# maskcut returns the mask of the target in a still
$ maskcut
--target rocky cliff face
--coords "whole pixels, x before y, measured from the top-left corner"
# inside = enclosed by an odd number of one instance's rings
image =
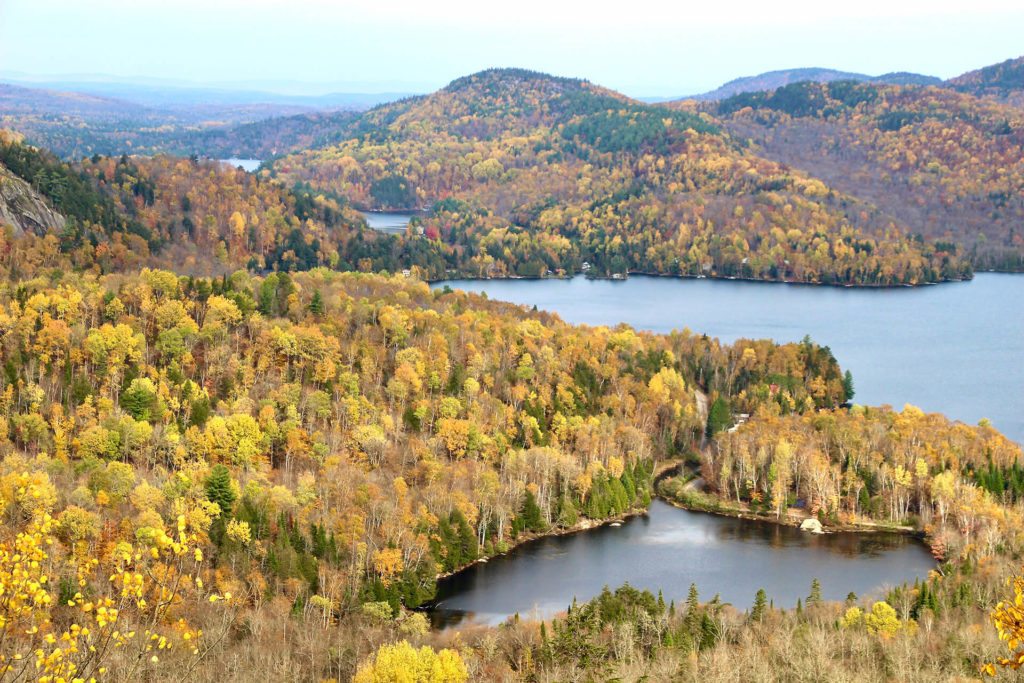
[[[0,164],[0,225],[11,225],[16,236],[20,236],[27,232],[43,235],[51,230],[60,231],[65,223],[65,218],[50,207],[49,203],[26,182],[13,174],[5,167]]]

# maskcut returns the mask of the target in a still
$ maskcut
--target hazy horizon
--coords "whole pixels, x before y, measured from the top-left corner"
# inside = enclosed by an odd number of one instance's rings
[[[456,78],[491,67],[516,66],[558,75],[583,78],[637,97],[676,96],[705,92],[733,79],[779,69],[819,67],[877,75],[892,71],[910,71],[944,78],[1020,55],[1024,8],[1009,0],[980,0],[968,8],[948,0],[896,3],[871,0],[847,7],[820,6],[809,0],[790,0],[770,5],[744,1],[715,6],[674,6],[670,12],[653,0],[637,0],[627,14],[593,7],[582,13],[570,4],[523,0],[511,16],[504,7],[482,7],[464,0],[429,6],[407,0],[377,3],[370,7],[345,1],[301,0],[285,5],[267,0],[169,0],[159,3],[100,0],[87,4],[58,0],[6,0],[0,4],[0,71],[40,79],[104,76],[122,81],[169,80],[193,87],[265,90],[310,95],[338,92],[338,85],[364,92],[429,92]]]

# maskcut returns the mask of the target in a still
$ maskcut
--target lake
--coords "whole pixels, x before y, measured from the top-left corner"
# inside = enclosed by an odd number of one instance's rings
[[[246,171],[251,173],[257,170],[262,161],[257,159],[246,159],[230,158],[220,160],[220,161],[229,165],[233,168],[241,167]]]
[[[612,326],[624,321],[635,328],[664,333],[686,327],[730,343],[739,338],[770,338],[780,342],[798,341],[809,334],[814,341],[830,347],[843,369],[852,371],[858,404],[903,406],[906,402],[974,425],[985,416],[1011,439],[1024,442],[1024,275],[979,273],[970,281],[910,288],[847,288],[724,280],[632,276],[626,281],[589,280],[581,276],[565,280],[462,280],[432,285],[487,292],[488,296],[557,312],[566,322]]]
[[[663,592],[665,601],[684,602],[691,582],[696,583],[702,603],[717,594],[740,610],[750,608],[757,590],[763,587],[776,607],[794,607],[798,598],[806,600],[813,578],[820,579],[825,600],[844,600],[851,590],[861,597],[884,597],[886,587],[925,576],[936,565],[923,545],[914,538],[892,533],[843,533],[815,535],[769,522],[746,520],[678,509],[656,498],[645,515],[626,520],[620,527],[605,526],[580,533],[538,539],[439,582],[437,604],[430,616],[437,627],[454,626],[467,620],[495,625],[514,614],[547,618],[567,608],[576,596],[581,603],[599,594],[605,584],[614,589],[626,581],[636,588]]]
[[[409,223],[413,217],[420,214],[412,212],[393,212],[367,211],[362,213],[366,219],[369,227],[378,231],[391,234],[404,234]]]

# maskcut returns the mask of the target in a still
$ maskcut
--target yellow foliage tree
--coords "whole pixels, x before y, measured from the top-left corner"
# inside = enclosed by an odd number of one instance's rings
[[[158,663],[163,652],[176,648],[190,650],[194,656],[205,654],[199,643],[202,632],[171,616],[187,603],[206,599],[199,574],[204,559],[184,516],[178,518],[176,539],[157,529],[148,548],[136,547],[122,541],[102,567],[94,556],[77,562],[77,592],[68,598],[58,597],[60,588],[51,572],[61,565],[60,545],[53,541],[60,525],[47,511],[36,508],[21,530],[12,537],[0,539],[0,656],[0,679],[21,679],[29,675],[45,681],[86,681],[106,673],[116,655],[119,676],[126,680],[151,676],[145,669]],[[22,489],[29,498],[38,499],[40,488],[27,473],[20,475]],[[210,602],[231,597],[209,595]]]
[[[385,645],[379,648],[372,662],[368,662],[361,667],[353,679],[353,683],[462,683],[468,679],[468,672],[460,654],[448,648],[436,653],[431,647],[424,646],[417,650],[405,640],[391,645]]]
[[[1001,600],[995,607],[990,616],[1001,640],[1005,642],[1011,654],[1009,658],[1000,657],[996,659],[1000,666],[1016,670],[1024,666],[1024,572],[1008,579],[1007,584],[1012,590],[1012,595],[1007,599]],[[985,672],[995,676],[995,667],[990,663],[985,666]]]

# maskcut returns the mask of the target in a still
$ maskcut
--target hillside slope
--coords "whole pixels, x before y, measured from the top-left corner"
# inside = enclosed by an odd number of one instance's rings
[[[875,208],[842,195],[819,181],[749,153],[710,117],[686,108],[647,105],[583,81],[511,69],[485,71],[457,80],[438,92],[374,109],[350,125],[348,140],[284,157],[274,162],[272,172],[290,184],[297,181],[343,196],[362,209],[433,209],[413,231],[443,248],[446,269],[478,276],[542,276],[548,272],[576,273],[586,261],[599,275],[637,271],[676,275],[733,277],[855,284],[904,284],[960,277],[970,272],[954,255],[937,253],[933,246],[909,241]]]
[[[760,154],[818,177],[841,191],[879,207],[912,234],[943,243],[945,249],[961,242],[969,252],[976,268],[1024,269],[1024,244],[1020,230],[1024,216],[1024,114],[1015,108],[942,88],[883,86],[843,82],[824,85],[799,83],[771,92],[739,95],[719,102],[711,108],[734,134],[755,140]]]
[[[1024,57],[1019,57],[963,74],[946,82],[947,86],[964,93],[993,98],[997,101],[1024,109]]]

